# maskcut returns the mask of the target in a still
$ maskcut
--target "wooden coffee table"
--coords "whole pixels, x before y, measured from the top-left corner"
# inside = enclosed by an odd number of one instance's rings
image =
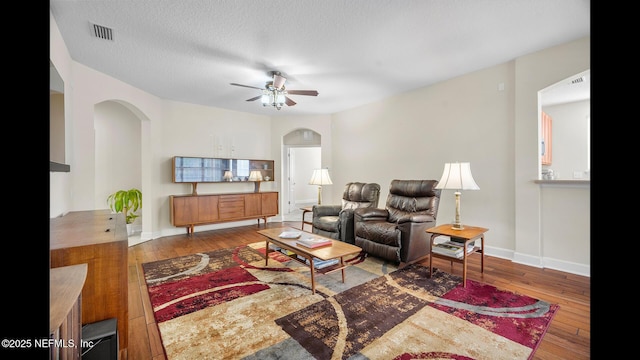
[[[282,227],[280,228],[271,228],[257,231],[262,235],[266,237],[265,260],[265,265],[268,265],[270,248],[268,243],[272,243],[279,247],[290,251],[307,259],[310,263],[308,264],[295,256],[291,258],[310,267],[312,293],[315,293],[315,272],[323,274],[341,270],[342,274],[342,282],[345,283],[345,268],[349,265],[344,262],[344,256],[359,254],[362,249],[357,246],[347,243],[297,229],[290,227]],[[316,238],[328,239],[332,241],[332,245],[312,249],[302,246],[297,245],[297,239],[286,239],[279,236],[284,231],[298,232],[302,232],[301,237],[308,236]],[[339,263],[322,269],[315,269],[314,264],[314,257],[323,260],[339,259]]]

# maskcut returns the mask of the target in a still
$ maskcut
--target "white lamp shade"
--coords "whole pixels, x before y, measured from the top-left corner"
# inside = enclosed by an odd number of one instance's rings
[[[231,171],[228,170],[224,172],[223,178],[226,180],[231,180],[233,177],[233,175]]]
[[[258,170],[252,170],[250,173],[248,181],[261,181],[263,180],[261,172]]]
[[[309,182],[310,185],[332,185],[332,182],[328,172],[328,169],[315,169]]]
[[[471,190],[479,190],[479,187],[473,178],[470,168],[470,163],[466,162],[462,163],[445,163],[444,170],[441,178],[435,188],[438,189]]]

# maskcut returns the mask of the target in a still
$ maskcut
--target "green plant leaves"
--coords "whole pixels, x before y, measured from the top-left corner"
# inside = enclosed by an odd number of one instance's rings
[[[142,207],[142,194],[140,190],[133,188],[128,190],[120,190],[108,196],[107,203],[111,210],[117,213],[124,213],[126,220],[126,224],[132,224],[139,215],[135,213],[135,212]]]

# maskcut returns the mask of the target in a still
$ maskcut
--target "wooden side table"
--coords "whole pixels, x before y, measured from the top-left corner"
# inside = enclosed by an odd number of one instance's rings
[[[313,206],[306,206],[308,207],[303,207],[299,208],[303,211],[302,213],[301,230],[305,231],[304,230],[304,225],[307,224],[311,225],[312,229],[313,228],[313,224],[312,221],[309,221],[305,220],[305,214],[309,212],[313,213]]]
[[[463,287],[466,287],[467,257],[472,254],[477,252],[481,254],[481,271],[483,274],[484,268],[484,233],[490,230],[486,228],[464,225],[464,229],[461,230],[453,229],[451,224],[445,224],[427,229],[426,232],[431,234],[430,239],[429,273],[429,277],[431,277],[433,267],[432,266],[433,257],[448,260],[452,262],[462,263],[463,267]],[[462,239],[464,242],[463,258],[458,258],[436,253],[433,252],[434,239],[439,236],[449,236],[455,238]],[[475,246],[473,250],[468,253],[467,248],[468,244],[478,238],[481,238],[481,248]]]

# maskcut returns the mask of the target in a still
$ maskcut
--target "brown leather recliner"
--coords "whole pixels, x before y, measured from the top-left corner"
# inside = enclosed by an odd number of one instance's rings
[[[437,180],[392,180],[385,209],[373,208],[354,209],[354,217],[355,245],[360,247],[368,254],[398,263],[402,267],[425,258],[429,253],[430,249],[428,235],[425,230],[435,226],[441,191],[435,188],[438,182]]]
[[[378,206],[380,189],[380,185],[375,183],[350,182],[345,185],[341,205],[313,205],[312,227],[313,226],[312,232],[321,235],[353,244],[354,242],[354,232],[353,211],[357,208],[372,207],[374,208]]]

